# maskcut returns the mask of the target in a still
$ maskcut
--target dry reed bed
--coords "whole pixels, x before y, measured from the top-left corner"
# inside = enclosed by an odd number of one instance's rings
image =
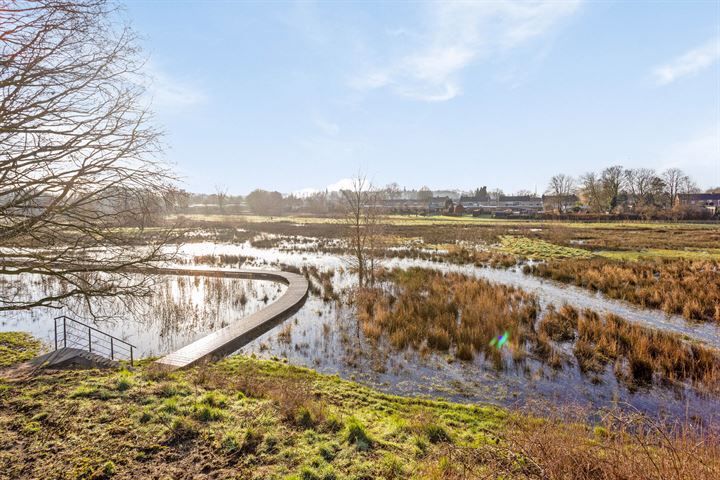
[[[525,341],[534,335],[533,325],[539,309],[536,298],[518,289],[507,286],[495,285],[483,280],[476,280],[457,273],[444,273],[418,268],[385,272],[380,278],[392,281],[393,289],[364,289],[357,292],[358,317],[364,333],[370,340],[378,340],[383,334],[387,336],[391,345],[399,350],[411,346],[417,349],[429,349],[437,351],[447,351],[453,348],[456,357],[463,360],[471,360],[479,352],[501,363],[501,358],[497,350],[489,345],[490,340],[508,330],[513,332],[510,341],[514,351],[523,351]]]
[[[590,249],[633,250],[652,248],[674,249],[697,248],[701,249],[716,248],[720,243],[720,227],[716,228],[705,225],[662,223],[655,224],[649,223],[620,223],[616,225],[584,223],[555,222],[551,221],[522,223],[499,220],[479,224],[465,223],[438,226],[432,224],[432,219],[426,219],[427,224],[400,224],[389,222],[382,224],[382,235],[404,239],[420,239],[426,244],[443,244],[461,242],[492,244],[499,242],[501,236],[511,235],[542,239],[553,244]],[[260,232],[281,235],[313,237],[320,239],[340,239],[347,236],[347,226],[342,223],[312,223],[298,224],[293,221],[275,222],[252,222],[229,219],[223,225],[215,225],[218,235],[237,241],[249,240]],[[207,228],[212,223],[196,221],[195,226]],[[410,222],[414,217],[407,217]],[[584,242],[579,246],[578,241]]]
[[[232,266],[238,268],[242,267],[246,263],[252,262],[256,258],[251,256],[223,254],[218,255],[209,254],[205,255],[196,255],[184,262],[187,264],[221,266]]]
[[[588,260],[551,261],[547,263],[524,267],[524,271],[538,276],[576,285],[593,290],[599,290],[609,297],[623,300],[649,308],[661,309],[668,313],[679,314],[690,320],[716,321],[720,323],[720,262],[712,261],[673,260],[624,262],[597,258]]]
[[[611,313],[602,317],[590,310],[579,312],[567,304],[558,309],[551,305],[540,319],[541,311],[536,297],[516,288],[496,284],[457,273],[443,273],[427,269],[413,268],[406,270],[395,270],[382,273],[383,287],[358,290],[355,299],[359,323],[366,338],[375,343],[385,338],[392,347],[400,350],[410,347],[422,352],[452,352],[457,359],[468,361],[480,354],[497,368],[503,368],[509,356],[516,362],[523,361],[528,355],[555,368],[563,368],[571,359],[563,355],[558,347],[560,343],[569,342],[573,343],[573,354],[581,371],[592,376],[594,381],[601,381],[600,376],[612,363],[617,379],[633,387],[642,384],[688,382],[703,390],[720,393],[720,353],[702,346],[685,342],[679,336],[630,323]],[[490,344],[491,340],[506,331],[510,333],[505,353]]]
[[[539,323],[539,331],[556,342],[574,341],[573,353],[581,370],[586,373],[600,373],[605,371],[607,365],[614,364],[614,371],[617,378],[629,385],[650,384],[655,377],[664,382],[688,382],[705,388],[714,393],[720,393],[720,354],[714,350],[683,341],[676,335],[648,328],[629,322],[614,314],[607,314],[603,317],[588,309],[579,312],[568,304],[557,310],[552,307]]]
[[[499,435],[497,444],[490,443],[471,448],[446,443],[436,456],[452,459],[455,469],[449,474],[435,466],[420,472],[421,478],[440,478],[451,479],[486,478],[596,480],[688,480],[720,478],[720,434],[716,427],[700,428],[686,421],[671,425],[662,423],[642,415],[610,411],[604,415],[600,423],[590,430],[582,418],[575,423],[569,423],[569,417],[560,413],[550,418],[532,421],[511,418],[507,429]]]

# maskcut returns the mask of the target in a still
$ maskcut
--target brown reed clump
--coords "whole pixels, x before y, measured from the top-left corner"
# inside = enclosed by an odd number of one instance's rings
[[[364,289],[358,292],[355,298],[358,308],[358,318],[363,332],[369,340],[377,341],[384,333],[393,347],[403,349],[409,346],[419,350],[424,343],[430,349],[441,352],[451,350],[460,360],[472,360],[476,355],[481,353],[490,358],[496,349],[488,344],[492,339],[506,331],[511,332],[509,346],[512,351],[525,348],[525,342],[536,336],[533,325],[539,308],[535,297],[516,288],[494,284],[455,273],[444,274],[436,271],[417,268],[406,270],[394,270],[385,274],[383,280],[393,280],[391,290],[373,289]]]
[[[579,311],[567,304],[557,308],[551,305],[539,320],[539,305],[534,296],[516,288],[495,284],[456,273],[443,273],[432,270],[414,268],[406,270],[395,270],[382,273],[383,288],[361,289],[355,295],[359,326],[368,341],[379,342],[384,337],[392,348],[402,350],[409,347],[422,351],[451,352],[460,360],[469,361],[480,355],[497,369],[502,369],[509,358],[516,362],[523,361],[528,355],[556,369],[562,369],[569,358],[558,349],[558,343],[571,343],[579,369],[596,381],[611,365],[617,378],[632,388],[657,381],[668,384],[685,383],[715,394],[720,393],[720,353],[710,348],[684,341],[680,336],[629,322],[613,314],[600,315],[590,310]],[[506,332],[510,333],[506,355],[490,344],[491,339]]]
[[[621,380],[631,384],[650,384],[656,376],[664,382],[689,382],[705,388],[715,393],[720,393],[720,353],[707,347],[683,341],[679,336],[634,324],[614,314],[607,314],[603,319],[593,311],[585,310],[579,316],[577,326],[578,338],[574,347],[574,354],[582,371],[601,372],[609,362],[616,362],[615,374]]]
[[[524,268],[527,273],[600,291],[612,298],[620,299],[649,308],[661,309],[666,312],[681,315],[690,320],[712,321],[720,322],[720,262],[707,260],[700,261],[680,260],[621,262],[606,259],[597,258],[588,260],[553,261]]]
[[[339,293],[334,290],[332,279],[335,273],[334,269],[323,271],[318,270],[317,266],[303,266],[302,271],[310,283],[312,292],[313,294],[322,298],[324,302],[338,301],[340,297]],[[315,285],[314,281],[318,282],[319,286]]]

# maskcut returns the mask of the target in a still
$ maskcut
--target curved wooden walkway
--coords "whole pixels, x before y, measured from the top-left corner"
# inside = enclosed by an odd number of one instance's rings
[[[308,281],[303,275],[281,271],[227,270],[168,268],[160,268],[152,271],[156,273],[174,275],[189,275],[258,280],[268,280],[288,285],[286,292],[277,300],[268,306],[157,360],[154,364],[165,369],[173,370],[191,366],[200,361],[217,359],[229,355],[275,326],[297,311],[305,302],[308,292]]]

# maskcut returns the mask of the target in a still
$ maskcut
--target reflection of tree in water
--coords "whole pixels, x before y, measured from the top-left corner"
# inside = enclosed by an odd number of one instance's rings
[[[157,322],[158,335],[162,342],[163,350],[170,350],[203,334],[220,329],[261,308],[263,304],[262,299],[267,298],[269,302],[276,299],[282,289],[270,282],[260,282],[212,277],[181,277],[170,278],[166,285],[150,303],[150,311],[148,317]]]
[[[154,355],[171,351],[243,318],[276,300],[286,288],[274,282],[199,276],[161,276],[156,283],[151,296],[139,298],[108,298],[94,299],[93,304],[89,305],[81,301],[72,302],[63,310],[48,310],[18,313],[17,317],[37,317],[47,322],[57,315],[65,314],[122,338],[132,339],[140,351],[140,355],[149,354]],[[0,280],[0,287],[6,292],[16,292],[20,295],[31,295],[36,293],[51,294],[67,288],[54,278],[35,275],[27,275],[14,281]],[[51,321],[48,328],[48,332],[52,330]]]
[[[161,351],[168,351],[190,342],[202,335],[225,327],[259,309],[264,305],[263,299],[267,298],[268,303],[276,300],[283,288],[270,282],[195,276],[170,277],[165,284],[148,303],[148,312],[146,318],[155,324]]]

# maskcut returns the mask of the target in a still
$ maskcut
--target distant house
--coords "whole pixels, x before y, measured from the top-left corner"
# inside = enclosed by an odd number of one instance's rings
[[[501,209],[510,209],[514,211],[540,211],[543,207],[543,201],[540,197],[528,195],[516,196],[507,196],[501,195],[497,202],[497,207]]]
[[[702,194],[677,194],[675,201],[675,205],[688,208],[704,208],[709,210],[714,214],[720,213],[720,193],[706,193]]]
[[[463,206],[465,210],[472,210],[484,208],[491,208],[496,206],[496,203],[489,198],[488,194],[483,196],[461,196],[458,202],[458,204]]]
[[[381,206],[384,212],[407,213],[415,213],[424,212],[427,208],[428,203],[420,200],[412,199],[402,199],[385,199],[381,201]]]
[[[453,203],[449,196],[444,196],[442,197],[435,197],[431,198],[428,204],[428,213],[432,214],[436,214],[449,213],[453,207]]]
[[[579,196],[572,194],[574,195],[566,195],[562,196],[552,195],[543,195],[542,197],[543,211],[550,212],[558,211],[558,213],[562,213],[568,211],[577,205],[580,201]]]

